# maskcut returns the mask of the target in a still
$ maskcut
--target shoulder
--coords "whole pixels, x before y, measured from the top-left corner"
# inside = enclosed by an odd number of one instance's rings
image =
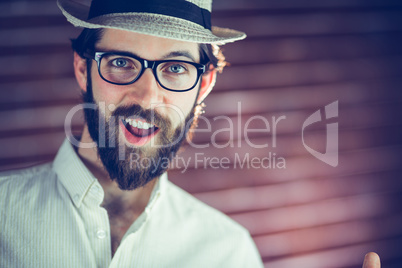
[[[52,169],[52,165],[51,163],[47,163],[45,164],[39,165],[27,168],[15,170],[11,170],[5,171],[0,172],[0,186],[8,185],[12,184],[19,185],[24,183],[28,183],[32,182],[32,180],[39,178],[47,177],[52,174],[53,170]]]
[[[47,188],[52,187],[52,182],[56,176],[51,163],[48,163],[40,165],[31,167],[23,169],[17,170],[6,171],[0,172],[0,199],[8,202],[2,202],[3,206],[7,203],[12,204],[12,202],[20,202],[23,200],[28,202],[32,197],[40,195],[46,192]]]
[[[185,231],[191,234],[193,240],[198,240],[204,244],[213,243],[217,243],[218,242],[227,245],[242,243],[248,245],[253,244],[251,237],[248,230],[223,213],[214,208],[207,205],[172,183],[168,182],[167,187],[167,200],[164,200],[166,207],[170,212],[169,218],[171,218],[173,224],[177,224],[177,226],[181,226],[183,232]]]
[[[248,236],[248,231],[242,226],[223,213],[214,208],[211,207],[197,199],[193,196],[184,190],[179,187],[168,181],[166,189],[169,197],[169,201],[175,208],[179,217],[183,217],[187,220],[193,219],[205,225],[210,226],[208,225],[214,226],[213,230],[224,230],[233,232],[241,234],[247,234]]]
[[[261,259],[257,249],[247,229],[242,226],[223,213],[211,207],[197,199],[179,187],[168,181],[165,189],[166,196],[160,200],[158,210],[163,216],[157,224],[158,229],[163,229],[165,238],[167,233],[173,238],[168,241],[174,241],[179,245],[186,245],[186,249],[193,260],[197,260],[200,263],[208,263],[208,267],[262,267]]]

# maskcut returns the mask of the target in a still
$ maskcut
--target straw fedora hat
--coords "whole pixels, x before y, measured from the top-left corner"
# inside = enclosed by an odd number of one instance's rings
[[[190,42],[216,44],[222,44],[246,38],[245,33],[235,30],[211,26],[211,12],[212,0],[92,0],[92,4],[90,0],[58,0],[57,4],[68,21],[77,27],[92,28],[109,28],[126,30],[154,36]]]

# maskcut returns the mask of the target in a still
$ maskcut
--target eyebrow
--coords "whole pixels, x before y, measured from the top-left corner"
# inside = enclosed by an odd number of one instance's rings
[[[181,56],[186,57],[193,61],[194,62],[196,62],[195,58],[187,51],[183,51],[184,50],[180,51],[175,51],[171,52],[163,57],[162,58],[164,59],[176,57],[180,57]]]
[[[194,62],[196,62],[195,58],[191,55],[191,53],[185,50],[180,50],[178,51],[173,51],[161,57],[161,60],[177,57],[185,57],[189,59]],[[107,49],[98,48],[94,49],[97,51],[108,52],[113,52],[122,53],[127,55],[131,55],[136,57],[143,58],[136,54],[137,53],[127,51],[119,50]]]

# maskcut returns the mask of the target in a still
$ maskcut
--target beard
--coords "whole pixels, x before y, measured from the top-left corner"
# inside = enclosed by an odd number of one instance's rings
[[[170,162],[175,156],[187,136],[190,130],[196,126],[196,117],[194,117],[195,104],[185,119],[177,128],[173,128],[170,120],[159,113],[154,109],[150,110],[143,109],[140,105],[122,106],[113,111],[108,121],[93,98],[91,80],[89,75],[88,80],[87,91],[83,93],[83,102],[96,105],[96,109],[84,109],[84,113],[89,133],[92,139],[97,145],[97,153],[105,169],[112,180],[116,181],[120,189],[125,190],[133,190],[139,187],[143,187],[149,182],[163,174],[168,168]],[[130,117],[135,118],[140,117],[156,125],[160,131],[153,137],[154,141],[147,141],[152,144],[149,146],[145,145],[140,147],[128,146],[125,142],[119,126],[124,119]]]

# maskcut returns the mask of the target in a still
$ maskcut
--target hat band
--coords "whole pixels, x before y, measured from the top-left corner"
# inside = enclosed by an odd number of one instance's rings
[[[143,13],[150,13],[170,16],[187,20],[198,24],[207,29],[211,30],[211,14],[208,10],[201,8],[195,4],[184,0],[158,0],[148,1],[150,0],[138,1],[116,0],[115,1],[105,0],[93,0],[91,6],[88,17],[88,19],[103,15],[115,13],[126,13],[130,12]]]

